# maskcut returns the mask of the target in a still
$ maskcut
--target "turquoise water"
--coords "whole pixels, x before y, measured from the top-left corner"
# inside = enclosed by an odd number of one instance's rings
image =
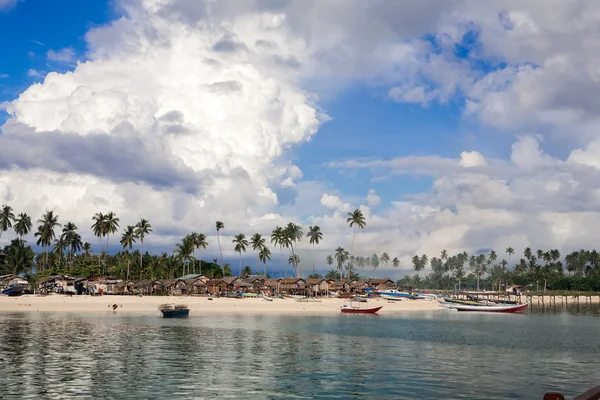
[[[125,316],[99,317],[47,314],[13,314],[0,316],[0,373],[1,393],[12,397],[38,399],[78,398],[149,399],[167,398],[318,399],[541,399],[545,391],[559,390],[571,397],[600,383],[600,318],[596,315],[574,315],[567,313],[532,313],[525,315],[466,314],[442,310],[437,312],[396,315],[392,317],[363,315],[317,316],[240,316],[191,317],[185,320],[169,320],[154,316]]]

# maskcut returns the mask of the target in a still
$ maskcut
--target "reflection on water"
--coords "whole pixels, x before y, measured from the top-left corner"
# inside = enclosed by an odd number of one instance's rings
[[[3,393],[19,398],[182,398],[286,398],[359,398],[430,399],[530,399],[541,398],[545,391],[560,390],[572,396],[600,383],[600,363],[598,359],[600,318],[575,316],[569,314],[479,315],[441,312],[384,317],[340,315],[336,317],[246,316],[191,317],[186,320],[165,320],[158,317],[115,316],[110,318],[40,314],[15,314],[0,317],[0,378]]]

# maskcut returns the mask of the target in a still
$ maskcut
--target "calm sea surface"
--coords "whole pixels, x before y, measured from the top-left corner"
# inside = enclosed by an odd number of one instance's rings
[[[526,315],[465,314],[442,310],[438,312],[389,316],[350,315],[328,316],[239,316],[191,317],[186,320],[165,320],[156,315],[95,317],[74,315],[20,314],[0,315],[0,397],[43,399],[69,398],[156,399],[160,398],[323,399],[383,398],[398,399],[541,399],[545,391],[560,390],[571,397],[600,383],[600,318],[596,310],[579,316],[569,313],[530,313]]]

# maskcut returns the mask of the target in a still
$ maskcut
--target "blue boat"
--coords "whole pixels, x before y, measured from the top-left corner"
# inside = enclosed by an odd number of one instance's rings
[[[161,311],[163,318],[185,318],[189,316],[190,309],[185,305],[180,305],[164,304],[159,306],[159,310]]]
[[[8,287],[1,291],[2,295],[5,295],[13,297],[19,296],[23,294],[24,287],[20,285],[16,284],[10,284]]]

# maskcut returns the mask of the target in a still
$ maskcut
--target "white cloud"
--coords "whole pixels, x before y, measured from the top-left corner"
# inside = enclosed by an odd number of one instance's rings
[[[367,195],[367,204],[371,207],[381,204],[381,197],[377,195],[375,190],[374,189],[370,189]]]
[[[74,63],[76,60],[76,55],[72,48],[64,48],[56,51],[51,49],[47,52],[47,60],[51,61],[63,63]]]
[[[27,75],[32,78],[37,79],[41,78],[43,77],[43,73],[37,70],[32,68],[27,71]]]
[[[9,77],[9,75],[7,74],[0,73],[0,79],[4,79]]]
[[[320,201],[322,205],[328,208],[335,210],[335,211],[348,212],[352,209],[351,205],[348,203],[344,203],[338,195],[332,195],[325,193],[322,196]]]
[[[20,1],[23,1],[21,0],[0,0],[0,10],[5,9],[7,9],[14,6]]]

